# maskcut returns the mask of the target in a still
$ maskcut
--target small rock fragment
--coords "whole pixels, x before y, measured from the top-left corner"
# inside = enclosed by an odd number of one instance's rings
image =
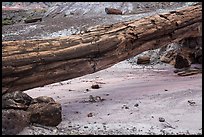
[[[95,96],[95,97],[92,95],[90,95],[89,98],[89,102],[101,102],[105,100],[106,99],[103,99],[99,96]]]
[[[84,128],[88,128],[88,126],[84,126]]]
[[[125,109],[129,109],[129,107],[125,105],[124,106],[123,104],[122,109],[124,108]]]
[[[159,117],[159,122],[165,122],[165,119],[161,117]]]
[[[93,113],[90,113],[86,116],[91,117],[93,116]]]
[[[138,107],[139,105],[137,102],[134,106],[134,107]]]
[[[100,87],[97,83],[96,85],[92,85],[91,88],[94,89],[99,89]]]
[[[197,104],[192,100],[188,100],[189,105],[193,106],[193,105]]]

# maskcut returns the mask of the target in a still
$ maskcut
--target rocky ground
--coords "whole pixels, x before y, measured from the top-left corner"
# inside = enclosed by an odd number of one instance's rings
[[[147,51],[135,57],[117,64],[105,70],[92,74],[66,81],[49,85],[39,88],[32,89],[24,92],[34,98],[40,96],[48,96],[53,98],[62,105],[62,121],[57,127],[49,127],[35,124],[25,128],[19,135],[24,135],[28,134],[32,135],[49,134],[53,135],[84,134],[157,134],[202,134],[202,73],[188,76],[179,76],[174,72],[175,68],[171,65],[162,63],[158,60],[161,54],[167,52],[167,48],[163,51],[159,49],[152,51]],[[2,25],[2,41],[12,40],[39,39],[52,38],[62,36],[66,36],[83,32],[90,27],[97,25],[110,24],[127,20],[136,19],[158,13],[176,9],[193,4],[195,2],[161,2],[151,3],[147,2],[141,3],[137,2],[107,3],[78,3],[70,2],[64,3],[60,2],[54,3],[30,3],[18,3],[13,4],[5,3],[2,16],[4,21],[12,21],[11,25]],[[123,11],[124,15],[108,15],[104,12],[105,7],[111,7],[119,9]],[[142,55],[150,55],[151,59],[150,63],[146,65],[138,65],[136,59]],[[35,18],[38,17],[42,18],[42,21],[26,23],[23,21],[28,18]],[[99,85],[99,89],[93,89],[91,85]],[[176,47],[175,43],[169,46]],[[201,64],[196,66],[201,69]]]
[[[115,2],[117,3],[109,2],[94,2],[88,3],[78,2],[68,2],[66,3],[60,2],[54,3],[47,6],[40,3],[41,8],[35,4],[30,4],[31,9],[28,10],[29,5],[18,3],[13,10],[2,10],[2,23],[7,22],[14,22],[9,25],[2,25],[2,41],[13,40],[36,39],[59,37],[57,36],[66,36],[83,32],[90,27],[98,25],[110,24],[124,21],[134,19],[138,19],[142,17],[149,16],[157,13],[166,12],[172,10],[178,9],[189,5],[196,4],[193,2],[146,2],[142,3],[136,2]],[[122,11],[124,15],[108,15],[104,12],[106,7],[116,8]],[[27,18],[31,19],[37,17],[41,17],[42,21],[30,23],[26,23],[24,22]],[[8,5],[7,3],[4,5]]]

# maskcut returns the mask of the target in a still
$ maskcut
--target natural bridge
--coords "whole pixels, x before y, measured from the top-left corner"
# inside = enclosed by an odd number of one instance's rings
[[[202,13],[202,5],[194,5],[186,8],[163,14],[158,14],[140,19],[113,24],[94,27],[81,34],[62,37],[52,39],[34,40],[10,41],[2,42],[2,94],[19,90],[22,91],[33,88],[78,77],[105,69],[119,62],[132,57],[148,50],[159,48],[173,42],[176,42],[189,37],[197,37],[201,35]]]

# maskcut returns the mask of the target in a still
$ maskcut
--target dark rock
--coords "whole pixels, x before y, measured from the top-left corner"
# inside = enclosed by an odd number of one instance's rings
[[[191,100],[188,100],[189,105],[193,106],[194,105],[196,104],[195,101]]]
[[[105,8],[105,12],[108,14],[122,15],[122,11],[118,9],[110,8]]]
[[[89,113],[88,115],[87,113],[87,117],[92,117],[93,115],[93,113]]]
[[[6,92],[7,92],[9,88],[3,87],[2,88],[2,95],[6,94]],[[2,44],[2,46],[3,46],[3,45]]]
[[[137,102],[134,106],[134,107],[138,107],[139,105]]]
[[[31,113],[30,121],[31,123],[35,123],[47,126],[56,126],[62,121],[61,112],[62,108],[61,110],[61,105],[58,103],[34,103],[36,104],[31,104],[27,110],[27,111]]]
[[[192,49],[195,49],[197,47],[201,47],[202,45],[202,38],[200,37],[190,37],[186,38],[182,40],[181,40],[180,44],[181,42],[184,47],[188,47]]]
[[[124,106],[123,104],[122,109],[129,109],[129,107],[125,105]]]
[[[2,96],[2,108],[5,109],[21,109],[26,110],[30,104],[33,99],[28,95],[27,94],[20,91],[16,91],[16,92],[7,93]]]
[[[190,67],[191,63],[189,60],[190,59],[188,59],[181,54],[177,54],[175,59],[175,63],[174,67],[179,69],[184,68]]]
[[[165,122],[165,119],[161,117],[159,117],[159,122]]]
[[[100,87],[97,83],[96,85],[92,85],[91,88],[94,89],[99,89]]]
[[[203,63],[199,61],[203,60],[199,58],[202,57],[202,37],[198,36],[200,37],[191,37],[181,40],[181,42],[179,43],[181,43],[183,47],[182,48],[183,55],[187,56],[185,57],[189,57],[189,58],[192,62],[193,63],[198,63],[202,64]]]
[[[138,64],[146,64],[150,63],[150,57],[148,56],[140,56],[139,58],[138,56],[137,63]]]
[[[196,45],[196,41],[195,38],[188,38],[184,39],[182,44],[186,47],[193,48],[195,48],[197,44]]]
[[[7,110],[3,109],[2,112],[2,135],[15,135],[22,131],[25,127],[29,125],[29,122],[30,116],[28,112],[21,110],[15,110],[11,109]]]
[[[106,99],[101,98],[100,96],[96,96],[90,95],[89,98],[89,102],[101,102],[105,100]]]
[[[194,52],[196,62],[199,62],[197,63],[202,64],[202,48],[198,48],[195,52],[195,54]]]
[[[202,64],[202,56],[198,58],[198,63]]]

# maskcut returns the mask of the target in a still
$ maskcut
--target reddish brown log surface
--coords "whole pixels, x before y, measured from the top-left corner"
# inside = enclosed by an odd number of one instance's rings
[[[11,41],[6,41],[2,43],[2,86],[2,93],[15,91],[18,90],[22,91],[33,88],[38,87],[57,82],[70,79],[92,73],[105,69],[119,62],[151,49],[155,49],[188,37],[196,37],[200,35],[200,27],[202,23],[202,5],[196,5],[179,10],[147,17],[137,20],[123,22],[111,25],[101,26],[95,27],[88,29],[86,33],[64,37],[54,38],[55,39],[33,40]]]

